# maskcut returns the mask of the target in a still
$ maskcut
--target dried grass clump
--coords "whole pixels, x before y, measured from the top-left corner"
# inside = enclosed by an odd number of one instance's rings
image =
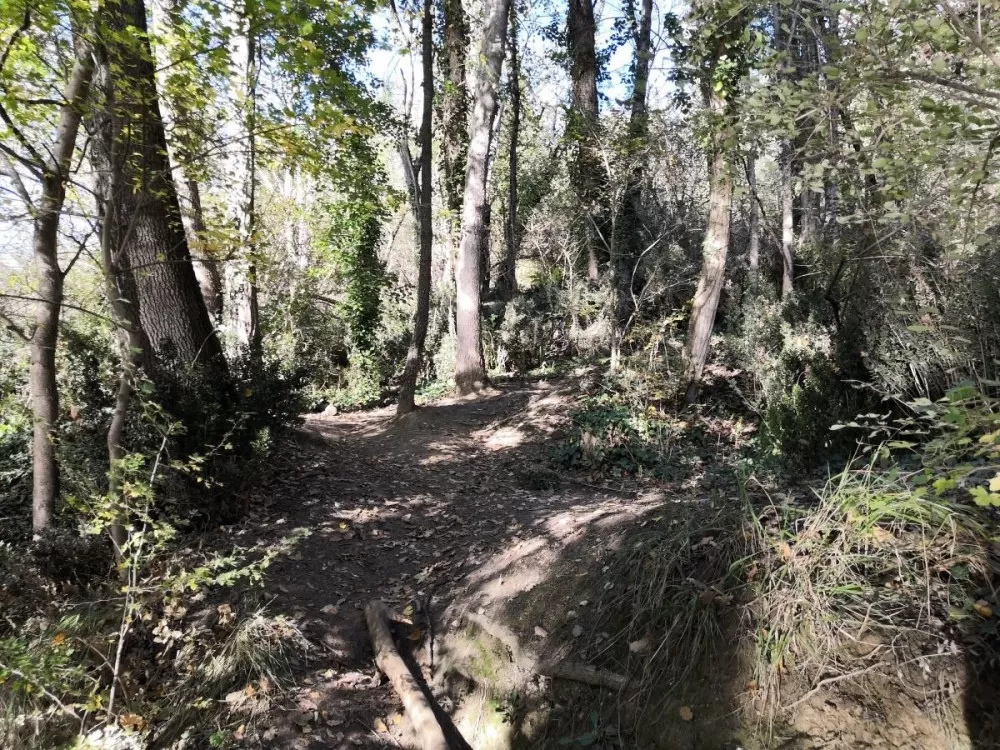
[[[754,516],[756,559],[753,612],[757,658],[754,678],[759,689],[756,702],[761,717],[770,724],[781,710],[799,704],[825,685],[874,673],[893,674],[910,665],[951,653],[944,624],[966,605],[972,588],[989,582],[988,555],[989,536],[973,509],[944,499],[914,493],[897,472],[879,472],[872,464],[848,468],[816,493],[816,502],[807,506],[769,506]],[[807,687],[802,695],[783,695],[791,685]]]

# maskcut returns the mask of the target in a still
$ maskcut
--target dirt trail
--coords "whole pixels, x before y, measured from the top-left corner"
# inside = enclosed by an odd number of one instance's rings
[[[253,490],[252,507],[267,506],[264,529],[271,539],[299,527],[312,530],[291,555],[272,566],[268,576],[269,610],[291,615],[312,641],[325,647],[301,677],[298,703],[273,721],[264,745],[274,747],[409,747],[408,727],[390,687],[383,685],[374,669],[363,614],[364,603],[379,597],[396,607],[427,608],[438,634],[455,622],[442,622],[447,608],[485,611],[539,583],[562,552],[594,526],[628,520],[656,500],[574,483],[547,489],[525,489],[546,484],[532,479],[544,462],[545,441],[565,420],[570,392],[544,382],[507,385],[490,395],[468,401],[442,400],[397,421],[391,408],[332,416],[309,416],[297,443],[287,451],[274,478]]]

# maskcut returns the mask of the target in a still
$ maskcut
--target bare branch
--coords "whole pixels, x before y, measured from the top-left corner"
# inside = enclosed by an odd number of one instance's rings
[[[116,321],[109,317],[100,313],[63,301],[60,303],[62,307],[74,310],[89,315],[98,319],[112,324],[117,327],[119,325]],[[0,292],[0,298],[5,298],[33,302],[40,302],[52,304],[53,301],[37,297],[13,294]]]
[[[8,156],[5,152],[0,152],[0,158],[6,168],[6,173],[11,180],[17,193],[28,209],[29,213],[33,214],[35,209],[34,204],[30,195],[19,174]]]
[[[1,311],[0,312],[0,317],[6,324],[7,329],[26,342],[30,341],[31,337],[26,330],[22,328],[11,318]]]

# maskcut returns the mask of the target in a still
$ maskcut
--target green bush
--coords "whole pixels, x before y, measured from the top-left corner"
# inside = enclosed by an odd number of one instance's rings
[[[27,401],[27,388],[24,369],[16,365],[16,358],[13,348],[0,344],[0,516],[8,517],[13,520],[19,517],[26,519],[29,513],[31,493],[31,468],[30,451],[32,423]],[[20,524],[8,523],[0,524],[0,541],[13,541],[27,533],[27,523]]]
[[[572,423],[567,437],[554,452],[553,459],[564,467],[583,469],[604,475],[619,476],[631,474],[661,476],[665,473],[663,444],[666,440],[670,429],[668,423],[659,419],[655,410],[643,410],[610,395],[603,395],[585,400],[581,408],[571,414]]]
[[[864,395],[851,386],[836,337],[819,313],[784,304],[761,295],[744,301],[744,307],[730,322],[730,333],[725,337],[723,357],[729,367],[740,373],[737,386],[746,404],[761,417],[761,444],[764,451],[785,461],[809,464],[843,450],[845,445],[827,429],[834,423],[858,412],[866,400]]]

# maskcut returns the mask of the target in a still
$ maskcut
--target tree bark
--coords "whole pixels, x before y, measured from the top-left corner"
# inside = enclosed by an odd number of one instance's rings
[[[34,330],[30,342],[30,367],[29,378],[32,401],[33,423],[32,463],[33,467],[33,531],[40,534],[50,527],[60,486],[54,436],[59,413],[59,396],[56,378],[56,351],[63,294],[64,273],[58,263],[58,229],[82,114],[82,106],[88,95],[93,73],[93,54],[84,32],[77,34],[75,62],[64,91],[64,101],[59,111],[57,128],[45,162],[41,164],[42,194],[34,209],[33,254],[38,280]]]
[[[235,112],[228,126],[230,141],[227,154],[230,171],[234,178],[232,208],[230,216],[236,242],[228,255],[224,271],[227,302],[223,305],[231,356],[248,351],[254,358],[260,355],[261,339],[255,257],[256,253],[256,131],[258,67],[255,31],[251,27],[251,0],[243,0],[233,18],[234,36],[230,43],[231,81]]]
[[[781,253],[782,263],[782,299],[788,299],[794,290],[794,195],[792,183],[792,164],[793,158],[790,144],[784,143],[779,157],[780,173],[780,192],[782,215]]]
[[[601,167],[597,151],[598,146],[599,108],[597,86],[596,23],[594,13],[593,0],[568,0],[567,36],[572,94],[572,109],[569,122],[569,134],[577,151],[572,165],[573,181],[577,195],[588,218],[586,227],[588,280],[597,283],[599,273],[597,249],[598,238],[594,225],[601,196]]]
[[[508,154],[508,169],[509,173],[507,197],[507,220],[505,224],[505,253],[498,273],[497,284],[498,298],[506,303],[517,293],[516,267],[520,248],[520,229],[518,221],[518,150],[520,133],[521,113],[520,62],[518,52],[518,25],[516,0],[512,0],[510,15],[510,37],[511,67],[509,78],[511,109],[510,139]]]
[[[420,163],[420,182],[412,192],[417,199],[419,254],[416,308],[414,316],[413,335],[401,381],[397,412],[400,416],[413,410],[416,384],[422,363],[429,318],[433,235],[432,212],[432,122],[434,91],[433,68],[433,25],[432,0],[424,0],[422,38],[423,102],[421,126],[419,135],[421,148]]]
[[[167,154],[165,134],[156,91],[154,68],[146,27],[146,15],[143,0],[113,0],[104,6],[103,54],[99,55],[98,70],[105,98],[93,115],[95,134],[91,153],[98,175],[97,196],[105,208],[109,247],[122,273],[122,293],[144,334],[143,366],[155,383],[177,366],[199,370],[205,381],[217,385],[227,382],[226,364],[195,275]]]
[[[444,175],[443,181],[445,204],[450,214],[454,234],[459,234],[469,137],[468,126],[468,92],[466,82],[466,59],[469,42],[469,27],[461,0],[443,0],[443,54],[441,59],[443,83],[442,110],[442,160]]]
[[[756,157],[752,152],[746,162],[746,173],[750,195],[749,200],[749,236],[748,259],[748,271],[752,282],[756,281],[759,271],[760,245],[760,208],[758,204],[758,199],[756,173]]]
[[[474,95],[462,212],[462,231],[456,268],[457,312],[457,350],[455,380],[459,394],[468,394],[478,390],[487,385],[481,338],[480,264],[485,236],[484,222],[487,205],[487,183],[493,122],[497,106],[497,92],[503,61],[510,0],[485,0],[483,33],[479,49],[474,79]]]
[[[720,124],[716,124],[710,156],[709,214],[702,250],[703,260],[698,286],[694,297],[689,325],[688,339],[685,347],[687,391],[685,398],[688,404],[694,403],[697,398],[704,369],[708,357],[712,332],[724,282],[729,241],[733,187],[730,166],[725,145],[726,129]],[[710,108],[714,117],[723,118],[727,101],[712,90],[708,95]]]

